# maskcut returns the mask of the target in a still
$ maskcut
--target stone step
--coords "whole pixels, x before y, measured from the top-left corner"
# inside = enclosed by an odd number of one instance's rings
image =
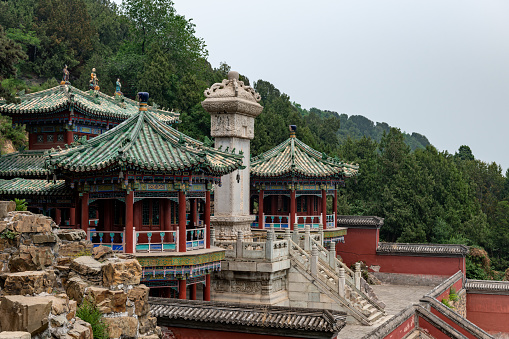
[[[369,318],[368,316],[368,320],[370,323],[374,323],[377,320],[383,316],[383,313],[379,312],[381,311],[378,311],[374,312]]]

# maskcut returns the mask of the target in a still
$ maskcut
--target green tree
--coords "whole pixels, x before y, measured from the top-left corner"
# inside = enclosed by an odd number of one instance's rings
[[[23,52],[21,47],[12,40],[7,37],[2,26],[0,26],[0,98],[4,98],[8,102],[15,102],[16,100],[14,96],[7,90],[1,85],[2,80],[8,77],[15,77],[17,72],[16,65],[20,60],[26,59],[26,54]]]

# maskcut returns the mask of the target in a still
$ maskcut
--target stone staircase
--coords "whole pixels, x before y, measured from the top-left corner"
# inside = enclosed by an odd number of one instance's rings
[[[360,268],[357,273],[352,271],[336,258],[334,249],[327,250],[317,241],[306,235],[303,239],[297,239],[289,240],[290,244],[290,251],[291,267],[300,273],[311,284],[315,286],[318,291],[326,296],[338,305],[354,319],[358,322],[364,325],[371,325],[385,315],[384,307],[383,303],[378,302],[373,295],[369,296],[360,287],[362,279],[360,273]],[[294,240],[304,245],[302,249]]]

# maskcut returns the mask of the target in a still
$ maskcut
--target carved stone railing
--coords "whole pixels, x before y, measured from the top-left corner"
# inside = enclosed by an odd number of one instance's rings
[[[237,237],[235,241],[213,240],[213,245],[222,248],[226,250],[225,254],[226,258],[232,258],[252,260],[262,260],[275,261],[287,259],[289,255],[288,248],[288,242],[286,239],[282,240],[275,240],[273,231],[268,231],[265,241],[252,241],[244,239],[242,230],[238,232]]]

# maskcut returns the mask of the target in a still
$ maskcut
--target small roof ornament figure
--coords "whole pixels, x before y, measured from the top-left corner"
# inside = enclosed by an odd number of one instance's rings
[[[69,80],[69,76],[70,74],[67,68],[69,67],[66,64],[63,70],[63,79],[62,77],[61,85],[70,84]]]
[[[122,94],[121,89],[122,86],[119,78],[117,78],[116,85],[116,89],[114,95],[117,96],[123,96],[123,92]]]
[[[90,83],[89,86],[90,90],[98,91],[100,88],[98,85],[98,79],[96,73],[95,74],[96,70],[94,67],[92,70]]]

